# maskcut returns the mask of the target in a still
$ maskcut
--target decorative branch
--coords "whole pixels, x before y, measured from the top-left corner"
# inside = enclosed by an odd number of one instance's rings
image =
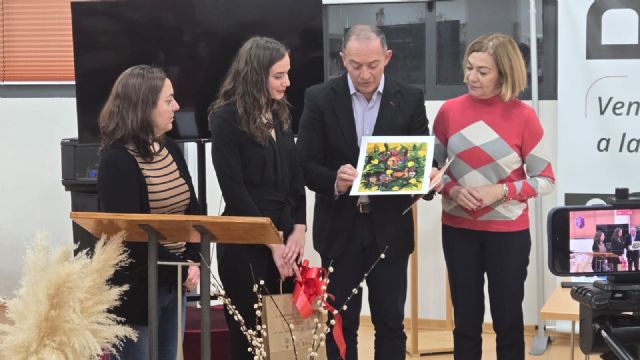
[[[227,296],[221,283],[212,272],[209,264],[200,253],[201,260],[208,270],[213,280],[212,284],[219,300],[223,302],[227,310],[240,325],[241,332],[247,337],[250,346],[247,350],[254,354],[254,359],[263,360],[267,358],[263,337],[267,337],[266,326],[261,323],[263,292],[270,298],[278,312],[287,325],[293,346],[294,358],[298,360],[298,353],[295,343],[296,338],[293,333],[294,325],[289,322],[271,295],[263,280],[256,281],[252,267],[251,272],[254,283],[253,290],[257,297],[258,302],[253,306],[256,311],[256,325],[255,330],[247,328],[243,318]],[[312,333],[312,342],[311,347],[307,349],[307,360],[314,360],[318,358],[320,347],[326,346],[326,337],[336,323],[335,319],[329,320],[329,326],[324,322],[324,330],[320,320],[316,314],[314,318],[314,329]],[[378,263],[386,257],[388,245],[364,274],[362,279],[357,286],[352,289],[351,293],[345,300],[340,307],[333,309],[331,313],[334,318],[341,312],[347,310],[349,301],[362,289],[368,276]],[[322,293],[316,303],[317,308],[321,314],[328,314],[327,309],[331,308],[327,301],[329,297],[327,290],[330,280],[330,274],[334,272],[333,259],[329,264],[327,276],[322,287]]]
[[[350,295],[348,296],[340,307],[333,310],[331,314],[335,317],[341,312],[347,310],[347,305],[354,295],[358,294],[359,290],[363,288],[366,280],[368,276],[378,263],[386,257],[386,253],[388,249],[387,245],[382,252],[365,273],[362,279],[359,283],[358,286],[353,288]],[[314,329],[313,336],[314,341],[308,359],[316,359],[318,356],[318,351],[320,347],[325,345],[324,341],[326,341],[326,336],[331,330],[331,329],[336,323],[335,319],[331,319],[329,322],[330,325],[325,327],[323,334],[317,337],[317,331],[321,326],[316,325],[316,329]],[[318,307],[322,306],[322,314],[328,314],[327,308],[328,303],[327,300],[329,296],[327,292],[328,285],[330,281],[330,275],[334,272],[333,261],[331,261],[328,268],[329,275],[327,276],[326,283],[322,288],[323,292],[322,299],[317,301]],[[317,317],[313,320],[318,324],[320,323]],[[316,339],[319,340],[316,344]]]
[[[260,287],[267,295],[280,315],[287,326],[292,342],[293,349],[295,360],[298,360],[298,352],[295,344],[296,338],[293,333],[294,325],[290,323],[273,298],[268,289],[264,284],[264,280],[259,280]],[[262,304],[262,297],[260,294],[259,299],[259,303]]]
[[[257,295],[259,300],[259,304],[254,304],[254,309],[256,309],[256,325],[255,330],[248,328],[243,318],[229,297],[227,296],[222,284],[212,272],[210,265],[200,252],[200,257],[202,262],[208,270],[210,275],[213,280],[212,285],[214,288],[215,295],[225,306],[225,308],[235,321],[239,323],[241,332],[244,334],[250,346],[247,351],[253,354],[255,360],[263,360],[267,358],[267,354],[264,345],[263,337],[267,337],[266,329],[266,325],[262,325],[260,321],[262,309],[261,295],[258,291],[258,285],[254,283],[253,290]],[[202,306],[206,306],[204,303]]]
[[[317,314],[314,316],[314,329],[312,332],[312,343],[307,352],[307,360],[316,360],[319,356],[319,349],[325,346],[326,342],[326,335],[330,330],[330,329],[325,322],[321,322]],[[322,293],[316,304],[321,314],[325,315],[328,313],[324,306],[328,297],[327,289],[330,281],[328,273],[322,286]],[[329,274],[333,272],[333,260],[330,260],[328,270]],[[320,334],[319,333],[322,327],[324,323],[324,328]]]
[[[362,289],[368,276],[370,273],[380,261],[386,257],[386,251],[389,249],[387,245],[384,250],[369,268],[365,273],[362,279],[357,287],[353,288],[351,293],[344,302],[340,308],[341,312],[347,310],[347,304],[351,299],[355,295],[359,292],[358,288]],[[331,273],[333,272],[333,268],[330,268],[329,271]],[[337,310],[333,312],[335,314]]]

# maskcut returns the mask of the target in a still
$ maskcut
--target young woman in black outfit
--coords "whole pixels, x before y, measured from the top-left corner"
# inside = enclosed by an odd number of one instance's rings
[[[250,39],[240,48],[222,85],[216,100],[210,106],[210,126],[212,134],[212,160],[225,204],[224,215],[269,217],[283,234],[284,244],[266,246],[262,245],[217,245],[218,269],[225,291],[248,325],[253,327],[256,317],[253,305],[258,301],[252,289],[255,281],[264,280],[271,293],[278,293],[280,279],[290,279],[284,283],[285,291],[292,291],[291,277],[298,271],[297,263],[303,256],[306,226],[305,190],[290,124],[288,104],[284,96],[286,88],[290,85],[288,73],[290,67],[288,51],[280,42],[269,38],[255,37]],[[253,359],[253,355],[248,351],[249,345],[238,324],[229,314],[225,314],[230,331],[231,345],[231,358],[235,360]]]
[[[625,245],[624,247],[623,233],[622,228],[616,227],[613,232],[610,239],[609,243],[607,243],[607,250],[618,256],[607,259],[612,266],[611,271],[618,271],[618,267],[621,262],[624,251]]]

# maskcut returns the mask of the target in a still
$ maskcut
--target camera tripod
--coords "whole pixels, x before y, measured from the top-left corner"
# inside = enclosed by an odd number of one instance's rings
[[[610,277],[608,281],[596,281],[593,286],[582,286],[572,288],[571,293],[572,298],[580,303],[580,348],[583,353],[588,354],[595,352],[604,352],[603,358],[608,359],[633,360],[640,359],[640,283],[636,277],[631,278],[625,277],[622,283],[619,278]]]

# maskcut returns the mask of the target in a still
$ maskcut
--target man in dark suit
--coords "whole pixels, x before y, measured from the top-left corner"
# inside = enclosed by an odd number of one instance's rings
[[[335,305],[340,308],[348,296],[353,295],[346,310],[342,312],[344,337],[347,345],[346,359],[357,359],[357,335],[362,299],[359,283],[365,273],[387,247],[385,256],[366,277],[372,321],[375,328],[375,359],[393,360],[405,358],[406,340],[403,324],[407,285],[407,266],[409,254],[414,250],[412,212],[402,215],[403,210],[410,205],[411,197],[391,195],[351,197],[348,192],[354,181],[361,137],[369,135],[428,135],[428,127],[422,91],[384,76],[384,68],[391,58],[384,35],[378,28],[365,25],[355,25],[345,35],[341,56],[347,73],[325,83],[311,87],[306,91],[304,108],[300,123],[298,144],[306,185],[316,193],[313,226],[313,244],[322,257],[323,267],[331,264],[335,271],[331,274],[328,292],[335,296]],[[329,359],[338,359],[338,348],[330,336],[327,340],[327,354]]]
[[[635,226],[631,226],[629,230],[629,234],[626,234],[624,244],[626,249],[627,265],[627,271],[640,271],[638,268],[639,262],[639,250],[630,250],[632,249],[631,245],[636,241],[640,241],[636,237],[637,232]]]

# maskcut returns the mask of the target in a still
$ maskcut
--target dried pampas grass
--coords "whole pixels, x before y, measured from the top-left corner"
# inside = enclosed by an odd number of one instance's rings
[[[61,249],[53,249],[42,236],[38,236],[34,245],[27,250],[23,278],[15,298],[7,300],[7,317],[9,324],[0,324],[0,358],[22,360],[56,360],[68,359],[72,360],[99,359],[103,349],[113,350],[126,338],[137,338],[136,333],[128,327],[117,323],[120,319],[106,311],[117,305],[125,287],[112,287],[107,282],[117,267],[128,261],[123,245],[124,234],[120,233],[107,241],[105,236],[97,243],[94,254],[90,259],[85,252],[73,256],[73,247],[69,246]]]

